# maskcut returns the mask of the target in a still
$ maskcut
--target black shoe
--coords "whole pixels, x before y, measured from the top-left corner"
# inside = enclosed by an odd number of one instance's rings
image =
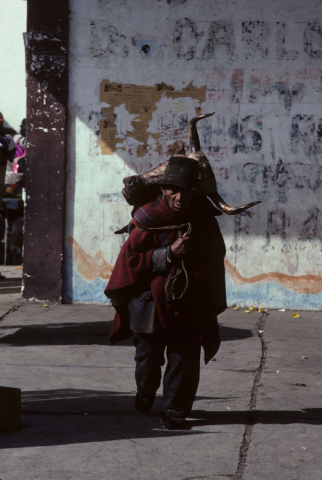
[[[143,413],[149,413],[154,403],[155,397],[144,397],[137,393],[135,399],[135,408],[138,412]]]
[[[185,426],[185,415],[183,411],[181,410],[165,410],[162,414],[162,419],[165,427],[170,430],[175,429],[183,429]]]

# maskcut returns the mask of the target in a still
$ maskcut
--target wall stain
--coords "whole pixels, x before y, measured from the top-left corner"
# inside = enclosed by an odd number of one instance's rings
[[[249,103],[260,103],[261,97],[265,97],[272,93],[272,78],[270,74],[265,70],[259,70],[253,69],[250,77],[249,86]]]
[[[232,102],[237,103],[241,103],[243,91],[244,79],[244,70],[242,69],[235,69],[233,72],[231,81],[230,86],[231,84],[231,94],[230,98]]]
[[[277,22],[276,43],[276,55],[277,59],[282,60],[289,60],[293,61],[299,58],[299,52],[296,50],[287,50],[286,47],[286,37],[287,39],[286,30],[286,23],[282,22]]]
[[[302,152],[303,152],[308,156],[315,155],[321,152],[321,131],[322,119],[317,120],[317,130],[314,122],[316,122],[313,115],[303,115],[299,114],[292,117],[291,132],[291,151],[296,154]]]
[[[93,57],[105,57],[109,54],[117,55],[123,58],[127,57],[129,53],[129,41],[125,35],[119,33],[115,26],[109,23],[107,20],[100,19],[90,21],[90,50]]]
[[[270,141],[270,152],[273,159],[275,160],[275,145],[273,133],[273,129],[272,128],[268,128],[269,137]]]
[[[115,192],[111,193],[102,193],[98,195],[99,201],[103,203],[112,203],[110,202],[124,204],[124,198],[122,194],[122,192]]]
[[[301,102],[302,101],[306,91],[306,86],[304,81],[297,81],[292,84],[290,84],[288,73],[273,75],[265,70],[258,69],[253,69],[250,77],[249,86],[249,103],[260,103],[261,99],[276,92],[278,96],[279,101],[283,102],[286,112],[290,112],[293,105]]]
[[[250,115],[241,120],[240,122],[232,123],[228,130],[228,134],[233,141],[232,144],[232,152],[236,153],[240,152],[245,153],[257,152],[261,150],[262,146],[262,138],[261,134],[258,130],[262,130],[262,120],[260,116],[254,119],[252,115]]]
[[[206,79],[205,81],[207,88],[207,99],[212,101],[216,103],[220,101],[224,96],[226,92],[226,85],[227,75],[223,72],[219,70],[214,70],[214,71],[206,75]]]
[[[305,87],[304,83],[296,83],[293,85],[289,86],[286,82],[282,81],[277,81],[272,89],[276,90],[281,100],[283,100],[285,109],[288,113],[291,110],[293,102],[300,103],[304,97],[305,91]]]
[[[229,261],[225,259],[225,266],[226,272],[235,283],[244,284],[248,284],[265,283],[276,282],[291,290],[296,293],[309,295],[322,292],[322,277],[315,275],[309,274],[298,276],[293,276],[276,272],[265,273],[248,278],[241,275],[237,269]]]

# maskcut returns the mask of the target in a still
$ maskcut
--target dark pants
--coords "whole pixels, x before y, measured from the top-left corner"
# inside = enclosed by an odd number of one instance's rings
[[[151,334],[134,332],[134,343],[136,347],[136,369],[135,374],[137,386],[137,390],[140,396],[147,398],[153,399],[161,382],[161,367],[165,362],[164,356],[165,348],[167,348],[167,364],[163,379],[163,410],[179,410],[187,414],[191,411],[192,405],[195,397],[199,382],[200,366],[200,344],[197,335],[190,336],[183,334],[177,334],[168,329],[163,329]]]

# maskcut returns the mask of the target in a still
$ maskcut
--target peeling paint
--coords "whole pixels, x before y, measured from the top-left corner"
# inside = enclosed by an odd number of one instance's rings
[[[90,22],[91,28],[91,36],[90,40],[91,44],[91,54],[95,57],[106,56],[106,54],[115,55],[119,55],[124,58],[128,56],[129,48],[127,36],[122,33],[119,33],[115,26],[103,19],[93,20]]]
[[[100,129],[101,137],[99,141],[102,155],[111,155],[119,149],[124,148],[122,145],[125,138],[132,138],[139,142],[136,153],[138,157],[143,157],[148,150],[148,141],[150,134],[149,129],[153,114],[158,109],[157,104],[163,96],[174,99],[187,98],[196,99],[200,103],[206,100],[206,87],[204,86],[197,88],[190,84],[181,91],[176,91],[173,86],[164,83],[156,84],[153,87],[141,85],[112,83],[107,80],[101,81],[100,100],[110,105],[108,108],[102,108],[102,112],[105,116],[105,119],[100,121]],[[172,128],[182,128],[187,126],[187,118],[180,116],[174,114]],[[159,141],[161,130],[166,127],[162,124],[162,116],[159,126],[160,133],[153,134],[153,139]],[[119,117],[115,110],[124,104],[125,108],[123,115]],[[121,118],[124,118],[124,114],[129,115],[129,120],[125,125],[122,129]]]

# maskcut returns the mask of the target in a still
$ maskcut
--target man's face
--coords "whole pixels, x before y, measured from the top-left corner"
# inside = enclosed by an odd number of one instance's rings
[[[184,213],[189,207],[191,203],[193,195],[193,191],[180,187],[172,185],[168,185],[160,188],[166,197],[169,208],[176,212],[180,213]]]

